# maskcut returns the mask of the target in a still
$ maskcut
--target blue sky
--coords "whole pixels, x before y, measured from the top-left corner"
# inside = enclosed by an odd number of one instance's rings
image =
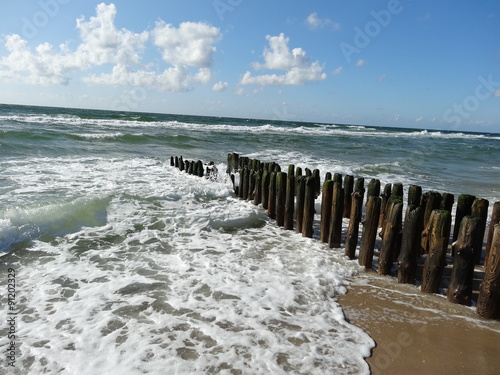
[[[9,103],[270,119],[438,129],[500,132],[500,4],[497,0],[461,1],[396,0],[376,1],[344,0],[275,1],[245,0],[156,0],[100,2],[85,0],[2,1],[0,16],[0,102]]]

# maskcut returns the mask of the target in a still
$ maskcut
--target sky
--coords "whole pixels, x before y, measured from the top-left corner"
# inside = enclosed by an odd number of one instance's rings
[[[307,1],[273,0],[153,0],[104,2],[88,0],[37,0],[9,1],[1,0],[0,5],[0,103],[70,107],[311,122],[469,131],[500,132],[500,2],[496,0],[372,0],[311,0]]]

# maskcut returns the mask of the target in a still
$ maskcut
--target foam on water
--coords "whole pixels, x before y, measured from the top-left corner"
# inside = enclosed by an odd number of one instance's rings
[[[126,160],[91,158],[76,159],[41,161],[37,168],[12,164],[17,171],[16,186],[9,194],[20,194],[20,204],[36,194],[45,204],[39,207],[24,206],[4,212],[3,228],[17,228],[25,222],[45,229],[46,236],[33,236],[31,245],[17,248],[2,259],[2,269],[7,264],[17,270],[19,355],[17,374],[57,373],[74,374],[116,373],[138,374],[231,373],[361,374],[370,372],[363,358],[369,355],[374,343],[363,331],[348,324],[336,299],[346,288],[348,278],[359,268],[319,242],[276,227],[259,208],[232,197],[228,181],[211,181],[187,175],[155,159],[135,158]],[[72,195],[66,202],[56,201],[53,192],[60,189]],[[39,173],[51,179],[40,179]]]

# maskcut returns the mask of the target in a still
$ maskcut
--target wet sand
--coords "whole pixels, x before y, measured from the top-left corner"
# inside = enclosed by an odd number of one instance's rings
[[[366,359],[373,374],[481,374],[500,374],[500,321],[483,320],[477,317],[474,308],[449,303],[444,296],[423,294],[416,285],[401,285],[392,277],[381,277],[372,272],[367,272],[354,277],[346,295],[341,296],[339,300],[348,321],[368,333],[377,342],[371,357]]]

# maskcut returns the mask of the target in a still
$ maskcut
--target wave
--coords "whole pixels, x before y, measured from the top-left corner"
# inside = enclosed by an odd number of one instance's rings
[[[0,124],[4,122],[61,125],[68,125],[78,127],[115,128],[163,128],[206,132],[207,128],[214,132],[241,133],[282,134],[292,134],[318,136],[328,135],[335,136],[341,135],[350,136],[395,138],[427,138],[460,139],[500,140],[500,135],[489,134],[456,132],[394,128],[377,128],[358,125],[337,125],[297,123],[266,123],[262,124],[262,120],[241,120],[237,123],[224,123],[225,119],[218,119],[215,123],[213,118],[199,118],[207,120],[207,123],[199,122],[188,122],[155,118],[150,116],[142,115],[115,115],[102,118],[91,116],[61,115],[10,115],[8,116],[0,116]]]
[[[29,243],[35,240],[50,241],[55,238],[80,231],[83,227],[96,227],[105,225],[107,221],[107,209],[112,197],[82,197],[71,200],[31,206],[7,208],[0,212],[0,254],[4,255],[14,249],[19,244]]]

